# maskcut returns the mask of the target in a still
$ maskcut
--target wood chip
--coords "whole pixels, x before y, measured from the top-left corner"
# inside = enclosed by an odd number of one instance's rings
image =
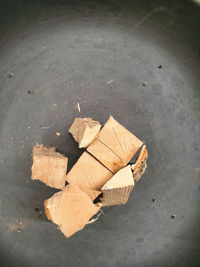
[[[78,185],[83,191],[86,187],[88,189],[95,190],[99,191],[102,187],[113,175],[112,173],[93,157],[88,153],[85,150],[76,163],[67,175],[66,179],[68,183]]]
[[[140,140],[134,135],[121,125],[111,116],[106,123],[100,132],[98,137],[88,146],[87,151],[89,152],[96,158],[105,166],[114,173],[115,173],[123,167],[125,167],[138,150],[142,145],[142,141]]]
[[[95,121],[91,118],[76,118],[70,128],[69,131],[72,135],[77,143],[79,144],[79,148],[84,148],[86,147],[98,136],[101,126],[100,122],[96,121]]]
[[[135,182],[139,181],[140,177],[141,178],[145,171],[147,166],[146,162],[148,157],[148,152],[145,144],[142,148],[140,153],[137,159],[135,164],[132,165],[133,175],[133,179],[134,177]]]
[[[59,136],[61,135],[60,132],[56,132],[56,135]]]
[[[80,112],[80,104],[78,102],[76,105],[78,111]]]
[[[58,225],[63,234],[68,238],[76,232],[83,229],[88,222],[90,218],[98,212],[100,208],[100,205],[94,205],[86,193],[83,192],[80,188],[76,186],[71,184],[66,186],[64,190],[54,194],[52,197],[44,202],[45,211],[47,218],[53,222]]]
[[[111,80],[106,83],[109,84],[110,84],[116,80]]]
[[[55,188],[59,189],[63,189],[65,186],[65,182],[66,174],[68,159],[59,153],[55,152],[55,148],[53,147],[47,147],[43,145],[39,144],[38,144],[34,146],[33,151],[33,155],[32,176],[32,180],[39,180],[49,186]]]
[[[101,202],[103,206],[117,205],[124,204],[128,201],[129,195],[133,188],[135,183],[134,182],[131,168],[130,164],[124,168],[120,170],[103,186],[101,190],[103,194],[103,198],[102,198]]]

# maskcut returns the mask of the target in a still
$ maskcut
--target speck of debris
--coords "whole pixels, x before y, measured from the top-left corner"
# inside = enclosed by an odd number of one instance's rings
[[[21,232],[23,230],[20,228],[18,228],[18,232]]]
[[[157,67],[160,69],[164,68],[163,67],[163,64],[161,64]]]
[[[27,93],[31,95],[35,95],[37,93],[33,90],[30,90],[30,89],[26,91]]]
[[[45,126],[40,126],[40,129],[49,129],[51,127]]]
[[[12,78],[14,75],[11,71],[8,75],[9,78]]]
[[[58,132],[56,132],[56,135],[58,136],[62,135]]]
[[[22,144],[22,148],[24,148],[24,144]]]
[[[53,104],[53,106],[57,106],[57,104]]]
[[[26,127],[29,129],[31,129],[31,126]]]
[[[155,202],[156,200],[156,198],[152,198],[152,202]]]
[[[37,214],[38,218],[38,219],[42,220],[42,211],[37,207],[36,206],[35,210]]]
[[[174,215],[173,213],[170,217],[172,218],[170,219],[175,219],[176,217],[175,213]]]
[[[143,87],[146,87],[147,85],[146,81],[145,83],[144,81],[142,84]]]
[[[80,104],[78,102],[76,105],[77,110],[80,112]]]
[[[106,83],[109,84],[110,84],[116,80],[111,80]]]

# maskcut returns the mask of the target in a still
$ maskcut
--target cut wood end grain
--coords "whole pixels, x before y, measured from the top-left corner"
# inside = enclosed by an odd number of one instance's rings
[[[91,118],[76,118],[72,124],[69,130],[69,131],[72,135],[77,143],[79,144],[79,148],[85,148],[98,136],[101,126],[100,122],[96,121],[95,121]]]
[[[136,163],[132,165],[133,175],[134,180],[137,182],[141,178],[145,171],[147,166],[146,162],[148,157],[148,152],[145,144],[142,148],[140,153],[136,161]]]
[[[63,189],[65,186],[65,180],[67,168],[68,159],[61,154],[55,151],[55,147],[49,147],[39,144],[38,144],[34,146],[32,156],[33,156],[32,175],[32,180],[39,180],[44,183],[48,186],[58,189]]]
[[[96,214],[99,210],[101,206],[97,204],[97,205],[93,204],[93,203],[87,194],[83,192],[80,188],[74,185],[67,185],[64,190],[54,194],[50,199],[44,201],[45,212],[48,219],[57,224],[64,235],[68,238],[76,232],[82,230],[92,216]]]
[[[103,198],[102,198],[101,202],[103,206],[117,205],[124,204],[128,201],[129,196],[135,184],[133,178],[131,167],[130,165],[129,165],[124,168],[120,170],[103,186],[101,190],[103,194]]]
[[[90,144],[87,150],[89,152],[111,171],[115,173],[123,167],[127,165],[138,150],[142,146],[143,142],[115,120],[111,115],[110,117],[100,132],[96,140]]]

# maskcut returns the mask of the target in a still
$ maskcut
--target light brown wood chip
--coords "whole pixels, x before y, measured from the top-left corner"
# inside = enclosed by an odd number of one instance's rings
[[[34,146],[33,151],[33,155],[32,176],[32,180],[39,180],[44,183],[48,186],[58,189],[63,189],[65,186],[65,182],[67,167],[68,159],[59,153],[55,152],[55,148],[53,147],[47,147],[43,145],[39,144],[38,144]]]
[[[91,118],[76,118],[70,128],[69,131],[72,135],[77,143],[79,144],[79,148],[84,148],[88,146],[97,136],[99,133],[101,126],[100,122],[96,121],[95,121]]]
[[[124,204],[128,201],[129,195],[132,190],[134,186],[133,174],[132,173],[131,166],[129,165],[124,168],[120,170],[103,186],[101,190],[103,194],[103,198],[102,198],[101,202],[103,206],[117,205]]]
[[[147,166],[146,162],[148,157],[148,152],[145,144],[142,148],[140,153],[137,159],[135,164],[132,165],[133,175],[133,177],[136,182],[141,178],[145,171]]]
[[[101,206],[99,205],[94,205],[90,199],[87,194],[86,194],[78,187],[74,185],[67,185],[64,190],[54,194],[50,199],[44,201],[45,212],[47,216],[47,218],[53,222],[58,225],[63,234],[68,238],[76,232],[82,230],[92,216],[96,214],[99,210]]]
[[[121,125],[111,116],[106,123],[100,132],[100,133],[96,140],[90,144],[87,150],[89,152],[96,158],[104,165],[114,173],[115,173],[123,167],[125,167],[135,154],[142,145],[142,141],[140,140],[134,135]]]
[[[68,183],[77,185],[83,190],[85,188],[93,190],[100,190],[102,187],[113,175],[112,173],[93,157],[88,153],[85,150],[76,163],[67,175],[66,179]]]

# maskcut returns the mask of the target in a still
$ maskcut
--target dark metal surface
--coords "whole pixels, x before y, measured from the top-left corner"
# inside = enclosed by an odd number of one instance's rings
[[[200,220],[199,202],[200,197],[200,98],[199,79],[200,75],[199,44],[200,11],[197,5],[189,1],[141,1],[43,1],[4,1],[1,8],[0,93],[0,266],[96,266],[199,266],[200,242],[199,224]],[[104,123],[110,114],[114,115],[117,120],[147,143],[149,150],[148,169],[142,180],[136,185],[127,205],[104,209],[105,214],[95,223],[86,227],[69,239],[65,238],[55,225],[46,220],[43,211],[43,200],[51,196],[55,190],[45,187],[41,182],[31,181],[30,176],[32,146],[38,142],[57,146],[58,150],[69,157],[69,169],[75,162],[81,153],[67,131],[73,119],[78,116],[90,116]],[[80,114],[75,106],[80,103]],[[57,130],[62,136],[56,136]]]

